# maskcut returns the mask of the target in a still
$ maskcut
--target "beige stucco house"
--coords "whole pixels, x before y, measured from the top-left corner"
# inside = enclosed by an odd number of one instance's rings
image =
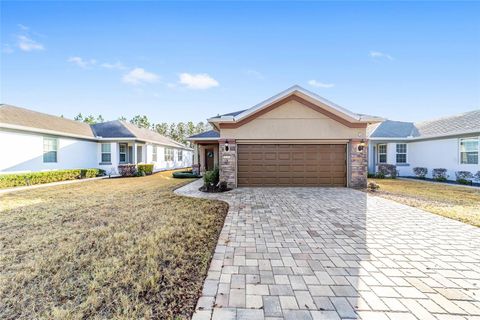
[[[201,173],[219,167],[221,181],[226,181],[230,187],[255,186],[324,186],[365,187],[367,179],[367,144],[366,129],[368,124],[383,121],[380,118],[353,113],[317,95],[298,86],[294,86],[248,109],[218,116],[208,119],[214,130],[189,137],[195,147],[193,169]]]

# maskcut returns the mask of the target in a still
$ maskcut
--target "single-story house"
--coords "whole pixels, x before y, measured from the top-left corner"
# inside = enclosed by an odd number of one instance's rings
[[[192,158],[193,149],[148,129],[140,128],[128,122],[116,120],[92,125],[9,105],[0,105],[0,149],[4,151],[0,161],[0,173],[11,173],[63,169],[86,168],[100,168],[106,170],[107,174],[118,174],[117,168],[119,164],[132,164],[145,163],[154,164],[154,171],[190,167],[192,163]]]
[[[480,146],[480,109],[452,116],[418,123],[394,121],[389,120],[368,126],[369,150],[369,173],[377,173],[378,165],[383,163],[396,165],[399,176],[414,176],[413,167],[423,167],[428,169],[427,177],[431,177],[432,169],[439,168],[447,169],[448,179],[455,180],[455,171],[469,171],[473,174],[480,170],[479,158]]]
[[[192,136],[187,139],[194,143],[194,161],[193,168],[201,173],[219,167],[221,181],[226,181],[229,187],[256,186],[320,186],[365,187],[367,180],[367,125],[384,120],[377,117],[354,113],[331,102],[299,86],[294,86],[248,109],[216,116],[208,119],[214,130]]]

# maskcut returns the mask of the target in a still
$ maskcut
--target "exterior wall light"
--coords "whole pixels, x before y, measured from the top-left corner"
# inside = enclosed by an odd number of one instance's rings
[[[363,152],[364,148],[365,148],[366,144],[364,139],[363,138],[357,148],[357,149],[359,152]]]

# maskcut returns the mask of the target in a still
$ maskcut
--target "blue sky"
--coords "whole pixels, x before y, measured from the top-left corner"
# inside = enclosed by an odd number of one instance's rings
[[[247,108],[297,83],[354,112],[373,114],[397,120],[415,121],[448,115],[480,108],[480,3],[466,2],[230,2],[10,2],[1,1],[1,70],[0,101],[48,113],[72,117],[79,112],[101,114],[108,120],[123,115],[129,118],[136,114],[146,114],[153,122],[204,121],[208,116]]]

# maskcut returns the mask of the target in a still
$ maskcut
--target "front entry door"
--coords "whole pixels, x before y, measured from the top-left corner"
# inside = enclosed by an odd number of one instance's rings
[[[141,163],[143,161],[142,158],[142,148],[143,150],[142,146],[137,146],[137,163]]]
[[[205,149],[205,161],[206,171],[210,171],[214,169],[214,150],[212,149]]]

